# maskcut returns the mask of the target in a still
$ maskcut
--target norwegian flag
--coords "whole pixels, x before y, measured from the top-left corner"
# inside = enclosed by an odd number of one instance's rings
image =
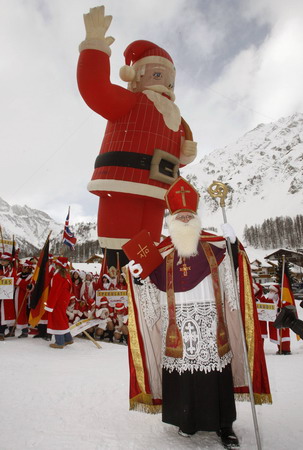
[[[65,225],[63,235],[63,244],[67,245],[68,246],[72,249],[74,250],[74,247],[77,241],[77,239],[74,234],[69,228],[69,222],[70,208],[69,206],[68,213],[66,218]]]

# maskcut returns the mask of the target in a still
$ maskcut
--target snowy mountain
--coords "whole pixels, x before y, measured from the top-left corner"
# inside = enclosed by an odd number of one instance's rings
[[[59,224],[52,219],[49,215],[42,211],[25,206],[15,205],[11,206],[0,197],[0,223],[2,230],[3,238],[11,240],[14,237],[16,244],[16,248],[20,248],[22,254],[28,255],[32,255],[42,248],[47,236],[50,231],[52,231],[51,238],[51,245],[62,241],[62,236],[64,224]],[[94,241],[97,239],[96,232],[96,223],[79,223],[71,227],[77,236],[78,244],[84,243],[88,241]]]
[[[25,206],[15,205],[11,206],[0,197],[0,223],[2,230],[3,238],[12,240],[13,236],[16,242],[16,247],[19,248],[26,253],[31,254],[43,246],[44,243],[49,232],[52,231],[53,235],[57,235],[61,230],[62,234],[62,225],[55,222],[52,218],[42,211]]]
[[[261,224],[264,219],[287,215],[293,217],[302,211],[303,197],[303,113],[297,113],[291,116],[282,118],[275,122],[267,124],[260,124],[233,143],[221,149],[216,149],[202,159],[199,163],[182,169],[181,174],[192,182],[201,194],[200,211],[204,226],[213,226],[218,227],[223,221],[222,214],[218,199],[212,199],[206,189],[215,181],[220,181],[228,185],[230,190],[226,200],[226,210],[228,222],[232,224],[240,237],[245,225]]]

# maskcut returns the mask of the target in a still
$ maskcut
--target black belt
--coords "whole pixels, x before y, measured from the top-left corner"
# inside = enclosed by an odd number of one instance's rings
[[[128,167],[136,169],[150,170],[153,156],[151,155],[144,154],[132,152],[114,151],[98,155],[95,162],[95,169],[102,167],[108,166],[121,167]],[[166,159],[161,159],[159,166],[159,172],[170,177],[174,178],[173,174],[173,170],[175,165],[170,161],[164,160]]]

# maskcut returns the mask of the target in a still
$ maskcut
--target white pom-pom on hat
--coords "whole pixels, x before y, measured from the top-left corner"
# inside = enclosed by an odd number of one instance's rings
[[[125,65],[120,68],[120,70],[119,75],[122,81],[126,82],[130,82],[134,81],[136,74],[136,72],[134,68],[130,66],[126,65]]]

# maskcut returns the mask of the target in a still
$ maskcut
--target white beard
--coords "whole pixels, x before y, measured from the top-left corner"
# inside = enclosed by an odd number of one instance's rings
[[[201,225],[200,217],[196,216],[191,220],[187,223],[177,220],[175,215],[167,217],[167,223],[171,238],[173,244],[177,251],[179,256],[186,258],[188,257],[197,255],[198,251],[198,245],[200,237]]]
[[[175,103],[154,90],[155,86],[148,86],[143,92],[154,105],[157,110],[161,113],[164,121],[167,127],[173,131],[178,131],[181,123],[181,114],[179,109]]]

